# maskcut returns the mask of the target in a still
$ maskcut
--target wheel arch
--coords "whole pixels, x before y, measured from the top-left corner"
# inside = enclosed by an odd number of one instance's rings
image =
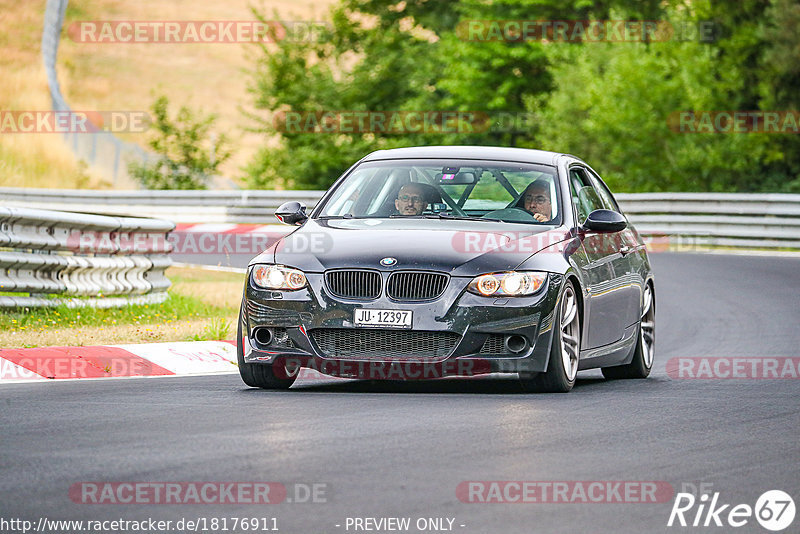
[[[583,292],[583,287],[579,278],[574,271],[569,271],[565,276],[565,281],[572,281],[576,291],[576,297],[578,300],[579,304],[578,308],[581,325],[581,331],[583,331],[583,326],[586,322],[584,321],[586,312],[584,308],[585,302]]]

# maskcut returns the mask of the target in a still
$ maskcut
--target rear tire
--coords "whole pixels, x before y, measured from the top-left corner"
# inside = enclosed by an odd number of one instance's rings
[[[285,370],[285,375],[291,378],[279,378],[274,375],[272,364],[261,364],[245,363],[243,352],[242,324],[241,319],[238,321],[237,336],[237,358],[240,375],[244,383],[251,387],[256,387],[264,389],[289,389],[296,379],[298,374],[298,369],[293,369],[292,372]]]
[[[553,336],[547,370],[543,373],[532,375],[520,373],[520,383],[525,391],[563,393],[569,392],[574,386],[578,369],[581,340],[579,302],[572,281],[567,280],[560,299],[557,303],[553,325]]]
[[[631,363],[620,366],[602,368],[603,377],[610,380],[619,379],[643,379],[649,376],[654,361],[655,337],[655,304],[652,287],[649,283],[645,289],[642,315],[640,321],[637,343]]]

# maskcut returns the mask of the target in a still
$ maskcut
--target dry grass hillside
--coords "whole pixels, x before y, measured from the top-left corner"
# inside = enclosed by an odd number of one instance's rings
[[[222,169],[224,176],[235,179],[260,144],[267,142],[263,136],[245,131],[250,125],[241,110],[250,110],[252,99],[247,90],[249,78],[246,73],[257,45],[246,44],[142,43],[135,44],[79,43],[74,41],[63,32],[59,53],[59,78],[64,96],[75,110],[148,110],[157,95],[164,94],[169,98],[173,108],[185,104],[196,110],[218,115],[217,131],[226,133],[233,141],[234,156]],[[224,2],[209,0],[71,0],[65,26],[75,21],[230,20],[253,20],[249,6],[254,5],[269,18],[278,17],[282,20],[323,20],[333,0],[231,0]],[[40,51],[41,31],[45,0],[0,0],[0,110],[48,110],[50,103]],[[110,180],[80,165],[58,134],[0,134],[0,186],[110,188]],[[125,134],[124,139],[146,146],[147,134]],[[133,183],[119,183],[116,187],[134,187]]]
[[[40,52],[41,31],[45,0],[39,0],[0,0],[0,104],[0,110],[46,110],[50,108],[49,94]],[[51,134],[6,134],[0,134],[0,184],[8,186],[49,187],[106,187],[110,185],[99,176],[88,174],[78,163],[59,135]]]

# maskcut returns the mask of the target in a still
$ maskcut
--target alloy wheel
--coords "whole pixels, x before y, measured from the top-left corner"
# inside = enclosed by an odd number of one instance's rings
[[[580,323],[578,309],[578,301],[572,286],[567,286],[562,297],[561,308],[561,328],[560,335],[562,364],[566,377],[570,382],[574,380],[578,371],[580,344]]]
[[[655,327],[655,312],[653,304],[652,288],[647,284],[644,294],[644,304],[641,318],[640,337],[641,346],[644,363],[647,368],[652,367],[654,357]]]

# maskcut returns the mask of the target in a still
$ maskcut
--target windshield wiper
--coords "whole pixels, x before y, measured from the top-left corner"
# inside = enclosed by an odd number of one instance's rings
[[[469,216],[459,216],[441,212],[437,214],[427,214],[422,216],[425,218],[437,219],[456,220],[483,221],[487,221],[498,222],[498,220],[492,219],[486,219],[481,217]]]
[[[317,218],[319,219],[327,220],[332,219],[351,219],[354,217],[353,215],[348,213],[348,214],[333,216],[321,216]]]

